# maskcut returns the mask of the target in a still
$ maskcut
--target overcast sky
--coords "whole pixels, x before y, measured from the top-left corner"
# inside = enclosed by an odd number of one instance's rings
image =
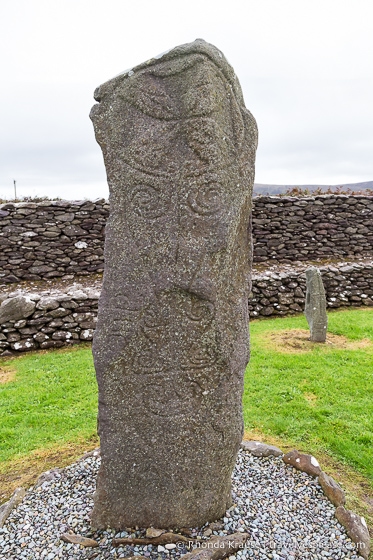
[[[2,83],[0,114],[0,196],[12,196],[14,178],[19,196],[35,194],[71,198],[94,198],[108,195],[103,161],[88,115],[93,102],[93,91],[97,86],[119,73],[175,46],[202,38],[218,47],[233,66],[242,86],[246,105],[256,118],[259,129],[259,146],[257,154],[256,182],[272,184],[338,184],[373,180],[373,0],[31,0],[0,0],[0,68]]]

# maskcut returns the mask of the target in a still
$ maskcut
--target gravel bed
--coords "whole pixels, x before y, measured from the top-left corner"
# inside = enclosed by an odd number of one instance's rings
[[[344,529],[334,517],[335,508],[325,497],[315,479],[284,464],[281,458],[256,458],[246,451],[240,450],[233,475],[233,494],[234,504],[221,520],[221,530],[214,531],[212,535],[224,535],[236,532],[247,532],[251,535],[245,547],[229,560],[252,558],[260,560],[331,559],[361,559],[353,542],[348,538]],[[128,556],[143,556],[153,560],[176,559],[188,551],[184,546],[169,550],[161,546],[124,546],[114,549],[111,544],[112,537],[137,536],[144,535],[145,531],[138,528],[122,532],[108,531],[91,532],[89,524],[89,517],[100,458],[96,456],[88,456],[62,470],[54,479],[28,491],[22,503],[13,511],[0,531],[0,560],[107,559],[124,558]],[[71,529],[76,533],[99,541],[99,548],[87,548],[62,542],[59,536]],[[203,534],[206,527],[193,530],[193,536],[202,539],[208,538]]]

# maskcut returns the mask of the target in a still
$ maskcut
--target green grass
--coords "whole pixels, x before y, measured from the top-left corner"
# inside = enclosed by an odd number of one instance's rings
[[[308,328],[304,316],[255,321],[251,325],[251,360],[246,374],[244,400],[245,429],[260,432],[268,436],[278,437],[311,453],[324,452],[341,461],[349,464],[373,482],[373,344],[354,348],[354,341],[373,340],[373,309],[350,309],[329,313],[329,332],[347,337],[351,342],[347,348],[340,349],[317,343],[304,353],[284,353],[269,344],[269,336],[276,331]],[[58,351],[29,354],[10,360],[0,360],[0,367],[14,369],[16,373],[16,380],[0,385],[0,462],[7,462],[37,450],[64,445],[79,441],[84,442],[96,436],[97,390],[90,346],[80,347]]]
[[[81,439],[88,439],[96,434],[97,389],[92,359],[91,348],[86,346],[62,351],[28,354],[10,361],[0,360],[0,367],[15,369],[16,373],[15,380],[0,386],[0,462],[6,461],[29,453],[34,450]]]
[[[323,344],[308,344],[309,350],[301,352],[284,353],[279,345],[272,345],[269,338],[274,331],[308,328],[305,318],[301,316],[270,320],[254,321],[251,325],[251,360],[245,376],[244,410],[245,427],[249,430],[257,430],[265,434],[280,437],[312,453],[325,452],[333,457],[354,467],[373,482],[373,309],[351,309],[329,313],[328,332],[348,338],[347,348],[338,348]],[[361,346],[355,342],[368,339],[372,342]]]

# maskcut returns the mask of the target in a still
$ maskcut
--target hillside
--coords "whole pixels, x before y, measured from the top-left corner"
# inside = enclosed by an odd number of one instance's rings
[[[371,190],[373,195],[373,181],[366,181],[368,182],[353,183],[349,184],[327,185],[275,185],[255,183],[254,186],[254,195],[263,195],[267,194],[272,195],[282,194],[289,190],[296,189],[306,190],[312,192],[318,190],[322,190],[323,192],[339,190],[342,188],[342,190],[358,191]]]

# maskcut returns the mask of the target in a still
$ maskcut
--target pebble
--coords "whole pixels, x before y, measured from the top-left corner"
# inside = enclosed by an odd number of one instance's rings
[[[213,530],[213,535],[225,535],[237,532],[249,532],[250,537],[245,548],[233,555],[238,560],[254,559],[259,560],[281,560],[304,559],[363,560],[357,551],[354,543],[348,538],[344,529],[334,517],[335,508],[325,497],[316,479],[285,464],[280,457],[261,458],[252,456],[249,452],[240,449],[232,477],[233,504],[220,521],[220,530]],[[150,560],[176,560],[188,551],[184,546],[122,546],[114,549],[111,544],[112,539],[130,535],[138,537],[145,536],[145,529],[118,532],[110,530],[94,532],[90,530],[89,515],[93,505],[93,497],[100,456],[88,456],[61,470],[55,478],[29,490],[24,499],[12,512],[0,532],[0,560],[70,560],[99,560],[124,558],[128,556],[144,556]],[[90,549],[61,541],[60,536],[69,531],[98,541],[100,547]],[[204,527],[193,530],[192,535],[206,540],[207,523]]]

